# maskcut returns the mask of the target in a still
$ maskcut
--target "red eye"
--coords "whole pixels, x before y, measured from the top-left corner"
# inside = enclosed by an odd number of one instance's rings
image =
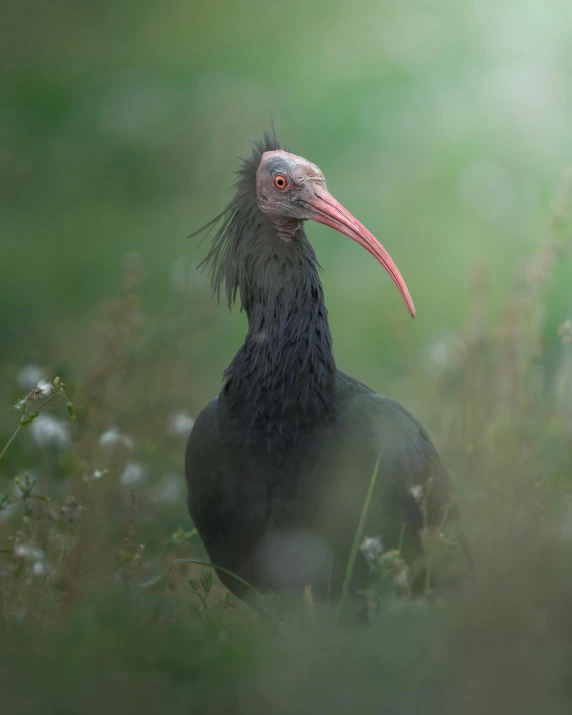
[[[286,188],[288,185],[287,179],[282,175],[276,175],[273,181],[274,187],[281,190]]]

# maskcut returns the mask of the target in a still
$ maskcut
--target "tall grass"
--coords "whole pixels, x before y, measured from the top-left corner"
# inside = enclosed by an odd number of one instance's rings
[[[568,713],[571,707],[572,613],[572,318],[563,311],[552,334],[546,336],[545,301],[560,263],[570,258],[570,177],[568,173],[556,198],[551,226],[535,254],[516,269],[517,282],[502,316],[486,316],[487,271],[479,266],[474,273],[472,310],[434,380],[416,372],[406,377],[452,476],[468,540],[475,557],[475,569],[461,591],[437,600],[410,598],[406,588],[383,603],[366,629],[340,626],[328,606],[301,596],[288,613],[272,617],[272,599],[265,599],[264,616],[232,600],[201,564],[205,554],[186,514],[181,469],[186,430],[176,423],[192,400],[193,379],[178,339],[188,324],[182,319],[154,332],[146,329],[140,301],[141,266],[130,257],[119,297],[107,307],[89,371],[64,376],[78,419],[67,423],[48,405],[14,391],[16,435],[1,459],[4,495],[0,500],[0,701],[3,712],[42,713],[88,712],[181,713],[259,712],[334,713]],[[358,529],[348,573],[349,578],[362,536]],[[160,379],[167,372],[179,376],[174,384]]]

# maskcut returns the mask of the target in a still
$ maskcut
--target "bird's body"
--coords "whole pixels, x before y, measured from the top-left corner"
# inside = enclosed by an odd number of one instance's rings
[[[420,550],[420,532],[425,521],[437,524],[448,497],[447,478],[436,452],[423,428],[404,408],[336,369],[316,257],[303,229],[302,220],[316,216],[290,216],[297,209],[268,208],[261,183],[265,181],[266,161],[277,191],[283,178],[297,187],[314,180],[319,201],[331,200],[316,166],[304,163],[304,180],[271,169],[275,158],[288,162],[293,155],[277,151],[275,140],[267,135],[240,170],[237,197],[217,220],[223,220],[209,258],[213,265],[215,289],[224,281],[230,302],[238,291],[250,325],[245,341],[227,369],[221,393],[200,413],[188,440],[186,464],[190,512],[211,559],[224,583],[240,596],[244,587],[226,572],[230,571],[262,590],[297,591],[310,584],[317,594],[339,591],[375,464],[380,459],[376,488],[368,510],[365,534],[379,536],[385,548],[401,548],[412,556]],[[364,559],[356,569],[355,582],[358,586],[368,570]],[[399,287],[414,314],[407,288]],[[298,206],[309,203],[298,196],[290,200]],[[392,275],[397,283],[402,280],[396,268]],[[353,223],[344,231],[353,238]]]

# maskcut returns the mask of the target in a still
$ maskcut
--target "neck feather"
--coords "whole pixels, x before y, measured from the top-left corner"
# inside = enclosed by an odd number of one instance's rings
[[[269,236],[257,236],[257,251],[249,256],[246,268],[247,284],[242,295],[242,303],[248,315],[248,332],[244,343],[225,372],[225,382],[220,396],[221,414],[230,434],[245,443],[258,444],[265,451],[278,444],[287,444],[299,441],[314,427],[330,419],[336,370],[332,349],[332,343],[316,257],[301,227],[289,241],[278,238],[274,228],[268,228]]]

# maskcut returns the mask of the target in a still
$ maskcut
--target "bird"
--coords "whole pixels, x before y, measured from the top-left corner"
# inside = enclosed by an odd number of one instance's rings
[[[306,235],[306,222],[313,221],[331,227],[364,247],[385,269],[397,287],[412,318],[416,313],[407,285],[387,251],[365,227],[329,193],[323,173],[315,164],[280,147],[274,130],[254,141],[252,154],[239,162],[234,196],[222,212],[192,235],[215,233],[202,267],[210,270],[214,297],[225,296],[230,308],[238,302],[249,320],[246,338],[225,371],[220,393],[201,410],[188,438],[185,461],[189,513],[222,583],[239,598],[247,599],[250,586],[261,592],[298,593],[309,587],[318,598],[340,597],[346,573],[348,560],[376,465],[375,487],[367,511],[363,534],[375,536],[386,550],[399,549],[410,562],[421,554],[423,526],[438,528],[452,498],[449,477],[425,429],[404,407],[337,369],[317,257]],[[367,582],[369,568],[365,558],[356,560],[350,583],[355,593]]]

